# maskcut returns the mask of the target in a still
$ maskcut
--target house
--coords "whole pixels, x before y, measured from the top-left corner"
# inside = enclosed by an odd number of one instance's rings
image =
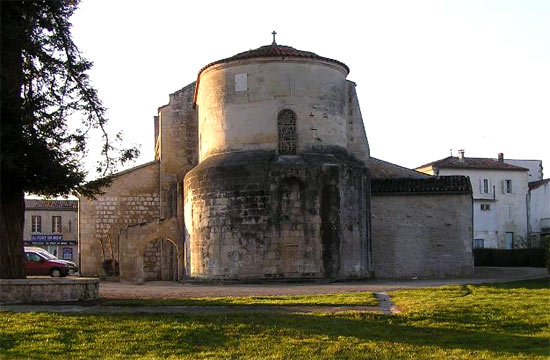
[[[528,184],[529,169],[507,163],[502,153],[498,155],[498,159],[465,157],[464,150],[460,150],[457,157],[452,156],[426,164],[416,168],[417,171],[436,176],[463,175],[469,177],[472,185],[474,204],[473,210],[474,222],[474,248],[498,248],[503,249],[524,248],[529,247],[527,221],[527,211],[526,200],[529,189]]]
[[[527,200],[528,208],[528,229],[530,245],[533,247],[539,247],[543,245],[541,242],[541,236],[550,236],[550,178],[537,181],[529,182],[529,191]]]
[[[24,245],[42,247],[62,260],[78,261],[78,200],[54,200],[32,199],[25,199]]]

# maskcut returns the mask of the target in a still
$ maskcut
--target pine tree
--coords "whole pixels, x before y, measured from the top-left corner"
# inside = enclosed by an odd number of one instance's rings
[[[109,184],[111,180],[109,176],[117,164],[132,160],[140,154],[137,148],[119,149],[114,146],[122,140],[119,132],[112,141],[106,130],[106,111],[86,73],[93,64],[83,57],[72,40],[70,17],[78,7],[78,0],[60,0],[56,1],[1,1],[1,114],[0,143],[1,147],[0,260],[0,278],[25,278],[23,253],[24,195],[30,193],[45,196],[58,196],[73,193],[91,197],[101,192],[101,188]],[[83,158],[86,153],[86,140],[94,129],[102,134],[102,158],[97,167],[102,176],[98,181],[86,182],[87,173],[83,166]],[[69,128],[68,120],[80,115],[81,125],[76,131]]]

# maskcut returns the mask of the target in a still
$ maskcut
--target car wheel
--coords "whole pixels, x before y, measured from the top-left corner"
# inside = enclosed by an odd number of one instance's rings
[[[56,268],[52,268],[50,271],[50,276],[53,277],[59,277],[61,276],[61,272],[60,269]]]

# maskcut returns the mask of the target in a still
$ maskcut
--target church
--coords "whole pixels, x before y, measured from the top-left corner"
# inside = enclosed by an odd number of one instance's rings
[[[471,276],[473,272],[472,243],[472,191],[469,179],[461,176],[437,177],[426,175],[371,157],[354,81],[347,80],[350,69],[343,62],[275,43],[275,34],[271,44],[210,63],[199,71],[196,81],[170,95],[168,104],[160,107],[154,119],[155,160],[115,174],[112,184],[93,200],[81,198],[79,204],[79,250],[81,274],[93,276],[117,275],[120,279],[139,283],[152,280],[196,281],[333,281],[375,278],[448,277]]]

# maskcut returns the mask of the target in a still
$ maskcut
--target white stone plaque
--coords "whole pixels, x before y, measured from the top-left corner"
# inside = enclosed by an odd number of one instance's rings
[[[247,73],[244,73],[240,74],[236,74],[235,77],[235,91],[237,92],[246,91],[247,89]]]

